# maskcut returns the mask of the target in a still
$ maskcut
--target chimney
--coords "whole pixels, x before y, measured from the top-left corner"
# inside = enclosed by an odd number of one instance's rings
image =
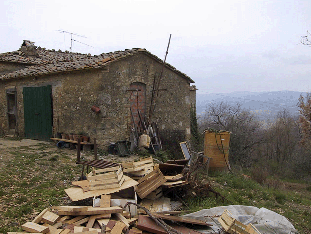
[[[38,56],[37,47],[33,44],[35,43],[28,40],[23,40],[23,42],[20,49],[24,54],[25,56],[36,57],[40,57]]]

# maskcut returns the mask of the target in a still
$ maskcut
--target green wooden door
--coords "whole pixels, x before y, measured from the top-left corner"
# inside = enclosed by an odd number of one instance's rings
[[[46,86],[38,87],[23,87],[24,109],[25,135],[26,138],[42,140],[49,140],[52,135],[52,103],[51,96],[52,90],[50,85]]]

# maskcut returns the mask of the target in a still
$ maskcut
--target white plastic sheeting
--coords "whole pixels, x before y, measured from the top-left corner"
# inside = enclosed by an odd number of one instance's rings
[[[219,216],[225,211],[223,210],[228,210],[233,216],[237,220],[246,225],[250,223],[254,225],[262,234],[271,234],[269,233],[278,234],[287,234],[298,233],[292,224],[283,216],[265,208],[259,208],[251,206],[233,205],[228,206],[224,206],[208,209],[204,209],[200,211],[193,213],[185,215],[185,217],[189,217],[197,219],[202,220],[212,225],[211,228],[204,230],[198,230],[205,233],[219,233],[221,229],[221,225],[218,221]]]

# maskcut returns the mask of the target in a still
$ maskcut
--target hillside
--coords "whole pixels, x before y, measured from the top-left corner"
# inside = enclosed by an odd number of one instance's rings
[[[258,115],[259,119],[264,120],[272,120],[276,116],[279,111],[286,109],[293,115],[298,115],[298,109],[297,105],[300,95],[306,95],[306,93],[294,91],[274,91],[272,92],[241,92],[223,93],[197,94],[197,112],[198,116],[203,115],[209,103],[213,103],[226,102],[233,105],[237,103],[241,104],[243,108],[250,110],[254,114]]]

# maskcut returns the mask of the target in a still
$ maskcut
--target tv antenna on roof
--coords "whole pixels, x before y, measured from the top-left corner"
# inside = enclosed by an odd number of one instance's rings
[[[74,39],[73,40],[73,35],[76,36],[80,37],[87,38],[87,37],[80,35],[70,32],[62,30],[57,30],[61,33],[65,33],[70,34],[71,37],[71,41],[70,52],[72,52],[73,45],[73,41],[77,42],[81,44],[83,44],[90,47],[94,47],[92,46],[91,46],[82,42],[78,41]]]

